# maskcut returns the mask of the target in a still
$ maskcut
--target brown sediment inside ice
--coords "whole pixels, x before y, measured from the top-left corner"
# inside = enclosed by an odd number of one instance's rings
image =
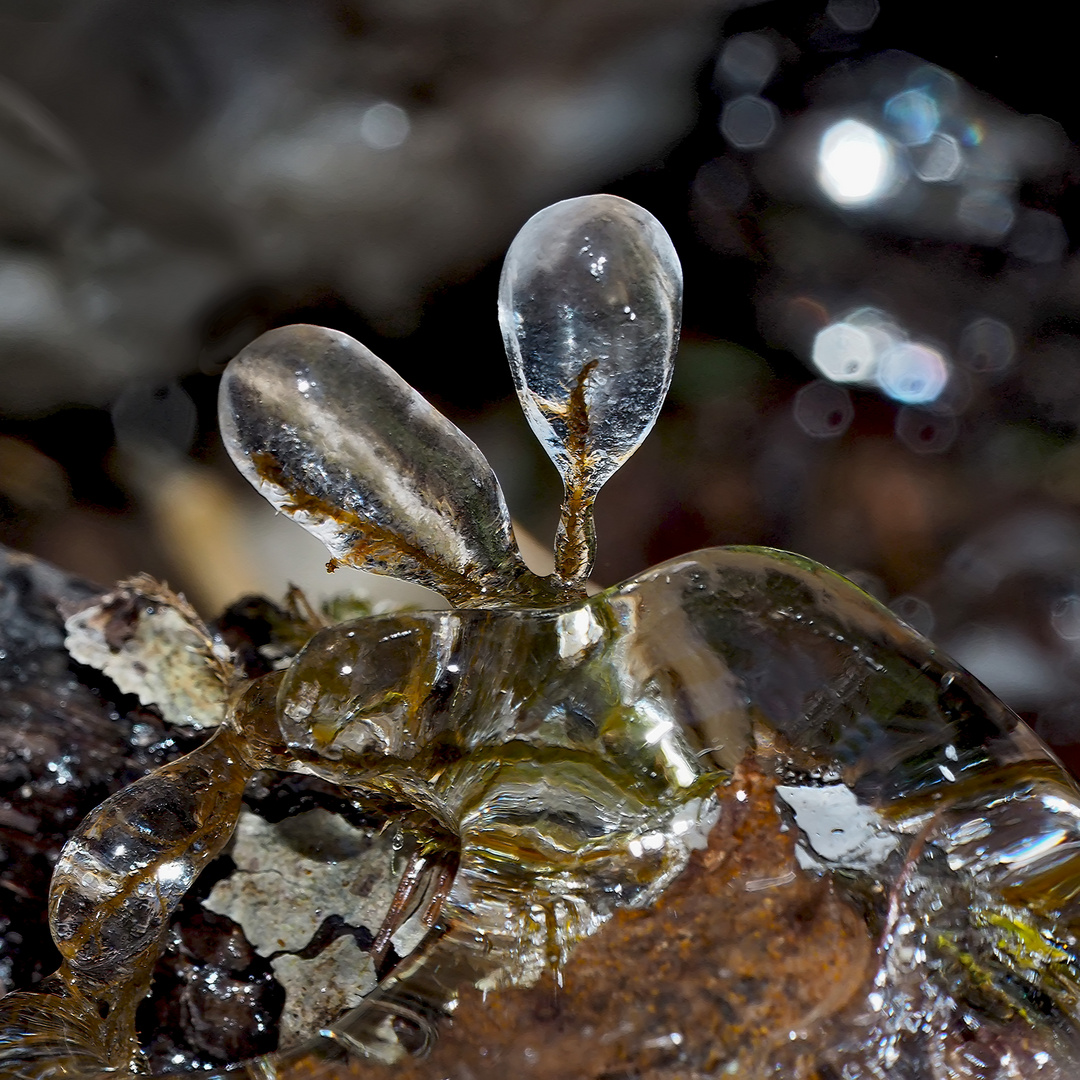
[[[782,1058],[791,1075],[810,1080],[821,1075],[815,1063],[815,1035],[865,989],[875,951],[863,918],[826,878],[806,873],[796,865],[793,834],[782,831],[772,781],[753,765],[744,765],[720,791],[723,809],[705,848],[694,852],[686,870],[652,908],[620,911],[594,936],[580,943],[561,972],[561,987],[552,972],[531,988],[488,992],[465,990],[429,1058],[407,1060],[389,1069],[360,1062],[321,1075],[360,1077],[391,1074],[404,1080],[463,1077],[490,1080],[526,1074],[532,1080],[598,1080],[616,1077],[656,1080],[705,1075],[738,1063],[736,1075],[755,1076]]]

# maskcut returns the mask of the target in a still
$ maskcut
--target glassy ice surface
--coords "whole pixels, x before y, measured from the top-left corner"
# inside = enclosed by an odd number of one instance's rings
[[[261,336],[232,360],[221,382],[219,413],[223,440],[238,468],[275,507],[287,512],[324,542],[336,560],[367,570],[401,577],[435,589],[457,604],[505,603],[541,587],[518,557],[502,493],[491,469],[474,444],[364,346],[336,330],[304,325],[275,329]]]
[[[796,1038],[798,1053],[838,1076],[890,1078],[902,1058],[909,1077],[1069,1076],[1079,1065],[1076,934],[1080,905],[1080,798],[1075,784],[1012,713],[925,641],[845,580],[794,555],[734,549],[703,552],[660,566],[577,607],[547,612],[445,612],[356,622],[316,635],[281,684],[281,721],[287,742],[327,779],[365,783],[404,797],[436,760],[435,810],[460,831],[462,865],[443,912],[451,931],[440,948],[475,952],[475,980],[488,987],[528,985],[550,957],[552,933],[570,976],[575,941],[593,932],[602,946],[612,910],[649,904],[700,844],[717,811],[706,791],[719,782],[719,829],[729,812],[724,788],[748,762],[771,782],[784,829],[795,836],[793,860],[784,873],[744,887],[770,890],[772,903],[799,879],[822,878],[864,922],[867,945],[866,969],[854,972],[852,989]],[[343,1026],[359,1042],[381,1013],[378,1002],[440,992],[423,970],[383,988]],[[788,1044],[762,1057],[752,1038],[744,1053],[731,1054],[730,1075],[765,1076],[745,1067],[796,1068]],[[683,1030],[679,1061],[692,1070],[702,1068],[717,1048]],[[461,1075],[498,1076],[477,1044],[474,1057],[455,1059]],[[409,1076],[457,1075],[437,1048],[429,1066],[410,1066]],[[638,993],[662,995],[643,972]],[[644,1024],[639,1043],[659,1036]],[[450,1026],[470,1024],[459,1011]]]
[[[51,890],[51,929],[65,962],[41,987],[0,1001],[0,1076],[97,1080],[141,1071],[134,1023],[173,912],[200,869],[229,842],[247,780],[260,770],[308,773],[333,783],[353,804],[385,813],[418,841],[377,942],[422,902],[422,940],[361,1003],[303,1046],[246,1066],[246,1076],[323,1075],[352,1053],[349,1076],[547,1080],[724,1076],[802,1080],[1073,1080],[1080,1072],[1080,789],[1016,716],[946,657],[849,582],[801,557],[760,549],[716,549],[681,557],[589,599],[579,599],[592,556],[591,498],[647,433],[664,398],[677,336],[681,275],[669,239],[652,216],[624,200],[601,196],[560,203],[531,218],[510,249],[500,289],[500,318],[522,404],[567,487],[553,579],[538,580],[520,563],[499,486],[477,448],[364,347],[334,330],[297,326],[269,332],[234,359],[221,383],[222,435],[239,468],[270,501],[322,539],[336,560],[410,579],[443,592],[458,610],[368,617],[318,631],[287,669],[246,684],[210,741],[106,801],[82,823],[62,853]]]
[[[785,924],[784,893],[818,879],[865,930],[865,953],[842,994],[795,1034],[758,1032],[710,1074],[879,1077],[944,1077],[1071,1076],[1079,1065],[1075,933],[1080,907],[1080,792],[1014,715],[925,641],[845,580],[803,559],[759,550],[729,548],[675,560],[575,607],[548,612],[457,612],[381,617],[327,630],[312,640],[283,681],[279,698],[282,731],[298,756],[329,780],[370,786],[401,799],[423,786],[430,810],[461,836],[461,867],[442,912],[448,935],[433,946],[431,963],[388,983],[340,1026],[349,1039],[392,1058],[378,1024],[395,1002],[426,1000],[437,1017],[471,981],[511,1004],[555,959],[573,980],[576,943],[592,934],[602,950],[613,911],[648,907],[684,866],[740,805],[728,794],[740,772],[763,776],[779,815],[772,845],[793,841],[791,857],[775,874],[738,883],[777,908],[773,933],[784,948],[800,949],[800,923]],[[401,1064],[408,1076],[503,1075],[515,1046],[488,1034],[436,1044],[430,1061]],[[716,1061],[721,1033],[683,1026],[675,1060],[693,1073]],[[610,1035],[637,1060],[663,1035],[646,1020]],[[642,970],[630,977],[641,1001],[660,1001],[673,990]],[[741,945],[722,936],[694,943],[720,967]],[[442,1025],[468,1033],[481,1006],[469,999]],[[537,1075],[556,1075],[566,1063],[535,1046]],[[757,971],[761,986],[782,993],[783,974]],[[430,973],[449,967],[460,979],[455,992]],[[728,1008],[717,1026],[734,1030],[747,1019]],[[582,1054],[595,1037],[581,1034]]]
[[[14,1080],[53,1077],[98,1077],[110,1071],[139,1071],[141,1056],[135,1032],[135,1012],[148,990],[170,920],[199,872],[219,853],[232,835],[245,786],[256,769],[246,763],[247,752],[229,727],[221,727],[203,746],[126,787],[90,812],[63,849],[51,881],[49,901],[51,934],[63,959],[62,967],[33,993],[13,993],[0,1001],[0,1076]]]
[[[506,256],[499,290],[499,318],[518,394],[528,421],[570,488],[577,483],[593,494],[639,445],[654,423],[670,382],[681,314],[682,272],[674,247],[659,222],[640,206],[614,196],[600,195],[562,201],[535,214],[519,232]]]
[[[537,1076],[609,1076],[616,1061],[649,1062],[666,1046],[658,1076],[705,1075],[904,1078],[1074,1077],[1079,1067],[1076,931],[1080,906],[1080,791],[1013,713],[892,614],[833,572],[794,556],[758,549],[717,549],[674,560],[581,603],[545,610],[428,612],[366,618],[320,631],[286,671],[257,682],[215,742],[169,769],[218,769],[223,799],[255,765],[313,771],[370,802],[408,810],[413,828],[459,862],[432,929],[417,951],[333,1028],[333,1038],[295,1052],[289,1060],[321,1061],[352,1048],[366,1057],[357,1075],[497,1077],[530,1049]],[[75,991],[146,941],[146,892],[176,858],[171,832],[133,828],[155,812],[175,816],[153,776],[105,804],[65,851],[65,888],[87,899],[70,914],[53,914],[58,940],[75,941],[70,926],[115,924],[115,934],[82,934]],[[62,1002],[35,1020],[33,993],[4,999],[0,1029],[40,1052],[14,1076],[45,1077],[40,1063],[61,1044],[71,1075],[93,1076],[76,1059],[123,1060],[122,1032],[103,1023],[58,1036]],[[212,819],[204,782],[189,793],[192,837]],[[130,1009],[141,993],[120,962],[113,994]],[[595,1012],[607,1000],[622,1002],[618,1016]]]

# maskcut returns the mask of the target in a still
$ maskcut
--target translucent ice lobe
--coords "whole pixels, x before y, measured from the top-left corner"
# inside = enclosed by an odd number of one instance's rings
[[[336,559],[362,569],[407,578],[441,592],[454,603],[472,605],[534,598],[540,583],[527,572],[517,552],[501,490],[486,461],[474,444],[365,347],[341,332],[299,324],[270,331],[248,346],[229,364],[221,384],[219,410],[223,440],[238,468],[275,507],[291,514],[324,542]]]
[[[517,388],[530,424],[565,477],[584,455],[590,471],[589,485],[598,488],[638,446],[653,424],[669,385],[681,311],[682,275],[675,249],[659,222],[643,208],[614,196],[601,195],[563,201],[538,212],[519,232],[507,254],[500,285],[499,316]]]
[[[511,245],[504,264],[499,293],[500,322],[517,390],[529,423],[561,473],[567,492],[566,518],[575,497],[588,505],[604,482],[632,454],[653,425],[669,386],[681,315],[682,273],[675,250],[660,223],[640,206],[614,196],[598,195],[563,201],[540,211],[525,224]]]
[[[233,832],[245,786],[256,769],[241,762],[236,736],[224,725],[202,746],[118,792],[89,814],[64,846],[50,885],[50,927],[64,963],[53,982],[63,985],[62,996],[69,999],[73,1015],[100,1016],[100,1026],[72,1032],[72,1054],[97,1055],[121,1072],[138,1057],[134,1012],[147,991],[172,916],[200,870],[219,853]],[[46,1022],[30,1029],[30,1057],[34,1040],[40,1040],[42,1057],[63,1056]],[[97,1071],[81,1071],[66,1061],[56,1064],[56,1071],[14,1073],[16,1077],[97,1076]],[[7,1021],[0,1009],[0,1041]],[[0,1052],[0,1076],[13,1075],[4,1069]]]
[[[378,766],[380,758],[407,760],[415,756],[433,733],[425,728],[428,711],[422,707],[440,673],[436,664],[441,638],[446,637],[447,620],[438,614],[369,617],[325,629],[313,637],[287,671],[279,693],[279,724],[287,745],[309,760],[309,766],[319,774],[341,782],[356,781],[365,770]]]

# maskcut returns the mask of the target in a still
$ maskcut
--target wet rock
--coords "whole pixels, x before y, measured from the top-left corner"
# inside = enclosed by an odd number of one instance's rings
[[[85,814],[106,797],[192,745],[189,738],[172,732],[162,719],[122,693],[103,675],[73,663],[64,648],[62,605],[85,603],[103,590],[31,558],[0,548],[0,992],[33,985],[59,962],[48,933],[45,907],[51,871],[63,844]]]
[[[215,886],[204,906],[237,921],[259,955],[268,956],[281,951],[295,952],[307,946],[326,917],[337,915],[350,926],[366,927],[375,935],[392,902],[396,885],[388,873],[394,858],[394,834],[357,829],[324,809],[313,809],[273,825],[247,810],[242,812],[230,854],[238,871]]]

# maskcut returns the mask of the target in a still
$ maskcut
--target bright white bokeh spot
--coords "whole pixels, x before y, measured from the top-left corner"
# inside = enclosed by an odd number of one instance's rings
[[[882,390],[895,400],[907,404],[927,404],[934,401],[944,389],[948,381],[948,367],[942,354],[929,346],[914,342],[903,342],[892,347],[881,356],[878,366],[877,379]]]
[[[824,328],[816,335],[812,350],[812,362],[822,375],[834,382],[859,382],[872,378],[876,364],[876,345],[868,331],[845,322],[838,322]]]
[[[907,338],[885,312],[871,307],[863,307],[819,331],[815,338],[811,357],[815,366],[826,378],[838,383],[873,383],[881,355]]]
[[[907,336],[891,317],[881,310],[873,307],[861,307],[846,316],[843,321],[869,334],[875,350],[875,367],[879,358],[887,349],[900,342],[907,340]]]
[[[374,149],[381,150],[392,149],[401,146],[409,136],[411,128],[409,117],[405,110],[389,102],[381,102],[366,109],[360,120],[359,133],[362,140]]]
[[[839,205],[856,206],[871,203],[886,194],[892,186],[896,174],[893,147],[876,129],[860,121],[848,118],[831,126],[823,135],[818,152],[818,180],[826,195]]]

